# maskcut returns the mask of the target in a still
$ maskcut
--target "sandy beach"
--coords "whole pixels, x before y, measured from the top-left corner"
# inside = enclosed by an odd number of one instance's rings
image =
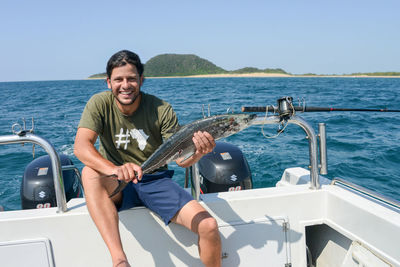
[[[261,77],[300,77],[298,78],[304,77],[306,78],[311,77],[342,78],[400,78],[400,76],[380,76],[358,75],[295,75],[276,73],[245,73],[243,74],[212,74],[200,75],[180,76],[176,76],[154,77],[149,77],[145,76],[146,79],[169,78],[230,78],[239,77],[237,78],[244,77],[254,78]],[[102,78],[101,76],[97,78],[87,78],[90,79],[105,79],[106,77]]]
[[[335,78],[400,78],[400,76],[380,76],[358,75],[295,75],[276,73],[246,73],[244,74],[213,74],[199,75],[181,76],[177,76],[155,77],[144,77],[149,79],[156,78],[230,78],[239,77],[237,78],[244,77],[254,78],[261,77],[259,78],[266,77],[297,77],[301,78],[304,77],[306,78],[311,77],[311,78],[315,77],[320,78],[318,77]]]
[[[192,78],[201,77],[211,78],[216,77],[292,77],[293,75],[277,73],[244,73],[242,74],[213,74],[201,75],[197,75],[185,76],[188,77]]]
[[[240,77],[294,77],[296,76],[286,74],[274,73],[246,73],[244,74],[211,74],[199,75],[179,76],[170,76],[154,77],[150,77],[146,76],[144,77],[148,79],[167,78],[211,78]],[[96,78],[87,78],[90,79],[104,79],[107,77],[98,77]]]

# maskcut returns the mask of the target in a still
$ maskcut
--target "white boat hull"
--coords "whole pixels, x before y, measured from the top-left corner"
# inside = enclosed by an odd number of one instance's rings
[[[307,266],[307,245],[317,266],[354,266],[358,263],[375,263],[369,266],[400,266],[400,248],[397,242],[400,238],[400,213],[353,192],[334,185],[323,185],[320,190],[311,190],[305,181],[309,181],[309,172],[300,168],[293,168],[285,171],[277,187],[202,195],[201,204],[217,219],[222,239],[223,266]],[[64,213],[57,213],[56,208],[0,212],[0,266],[69,266],[111,266],[111,259],[107,249],[88,213],[84,199],[74,199],[68,202],[68,211]],[[124,248],[132,266],[202,266],[198,256],[196,235],[181,226],[172,224],[166,228],[161,220],[149,210],[141,207],[120,212],[120,229]]]

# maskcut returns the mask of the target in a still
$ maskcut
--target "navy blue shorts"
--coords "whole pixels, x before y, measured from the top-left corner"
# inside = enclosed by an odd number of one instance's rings
[[[165,171],[159,172],[152,174],[147,174],[143,175],[142,180],[135,184],[131,182],[122,190],[122,202],[118,210],[120,211],[140,206],[144,206],[155,212],[157,214],[162,218],[167,226],[171,220],[182,207],[194,198],[181,187],[171,179],[174,172],[173,170],[167,170]]]

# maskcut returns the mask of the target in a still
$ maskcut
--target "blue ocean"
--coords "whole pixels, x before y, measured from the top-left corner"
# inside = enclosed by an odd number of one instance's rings
[[[203,105],[207,114],[208,104],[212,115],[230,112],[240,112],[242,106],[257,106],[276,105],[277,99],[283,96],[292,96],[296,105],[299,99],[304,99],[307,106],[315,106],[341,108],[377,108],[400,109],[400,79],[392,78],[340,78],[336,77],[286,78],[186,78],[146,79],[142,91],[156,95],[172,104],[182,125],[203,117]],[[326,123],[328,156],[328,179],[338,177],[360,185],[396,200],[400,200],[400,113],[370,112],[318,112],[316,113],[296,113],[317,129],[320,122]],[[17,123],[22,124],[22,118],[26,119],[27,128],[31,128],[31,117],[35,120],[35,133],[49,140],[59,153],[68,155],[81,170],[83,165],[73,154],[74,139],[82,110],[92,94],[108,89],[104,80],[72,80],[66,81],[9,82],[0,83],[0,90],[3,99],[0,108],[0,135],[12,135],[12,124]],[[306,168],[309,164],[308,142],[303,131],[298,126],[289,125],[282,134],[275,138],[265,138],[262,133],[271,136],[277,134],[277,126],[267,125],[263,126],[253,126],[237,134],[222,140],[236,145],[242,150],[248,161],[251,168],[254,186],[257,188],[274,186],[286,168],[298,166]],[[25,167],[32,159],[32,144],[0,145],[0,203],[7,211],[20,209],[20,186]],[[184,184],[184,170],[174,165],[170,165],[175,171],[174,179],[180,184]],[[35,157],[46,154],[42,148],[36,147]]]

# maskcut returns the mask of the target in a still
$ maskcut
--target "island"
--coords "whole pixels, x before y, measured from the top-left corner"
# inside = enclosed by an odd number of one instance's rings
[[[251,67],[245,67],[237,70],[229,71],[217,66],[213,63],[194,54],[161,54],[149,59],[145,64],[144,76],[147,78],[160,78],[183,77],[400,77],[400,72],[373,72],[369,73],[335,74],[322,74],[324,75],[310,73],[300,74],[291,74],[280,68],[270,68],[262,69]],[[106,73],[100,73],[89,76],[88,79],[106,79]]]

